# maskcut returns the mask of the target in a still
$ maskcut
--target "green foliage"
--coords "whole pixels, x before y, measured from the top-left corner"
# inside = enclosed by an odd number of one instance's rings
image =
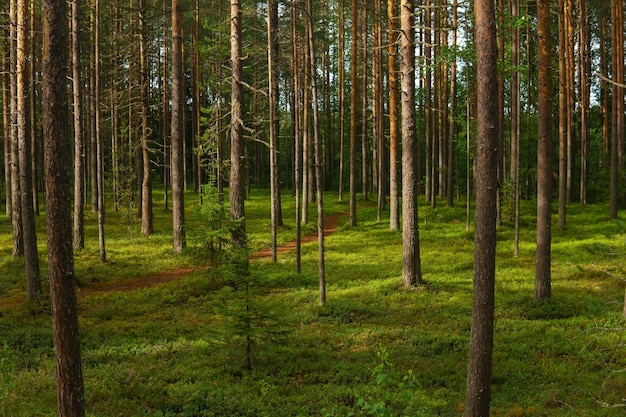
[[[87,410],[89,416],[274,416],[460,416],[465,390],[470,329],[473,249],[472,233],[465,232],[464,207],[433,209],[420,199],[420,230],[423,271],[429,285],[409,291],[400,286],[401,236],[376,219],[376,208],[360,203],[358,228],[341,229],[326,239],[328,299],[326,306],[318,306],[317,243],[303,245],[302,274],[294,274],[293,253],[280,254],[277,264],[263,258],[250,263],[248,270],[237,265],[237,256],[226,256],[216,268],[199,268],[182,279],[142,289],[93,293],[79,300],[79,305]],[[625,322],[621,314],[624,291],[622,266],[625,254],[626,218],[609,222],[605,205],[569,206],[567,230],[553,234],[553,299],[538,303],[533,300],[534,258],[534,205],[523,200],[520,254],[514,257],[511,225],[505,222],[498,234],[495,341],[492,404],[493,416],[529,415],[546,416],[606,416],[617,410],[604,406],[621,404],[624,390]],[[0,416],[56,416],[54,365],[50,318],[45,314],[31,314],[19,302],[24,293],[18,262],[11,257],[9,233],[0,234],[0,368]],[[126,226],[122,213],[111,212],[109,247],[113,257],[111,263],[99,264],[95,218],[88,216],[87,248],[78,254],[76,264],[82,290],[174,268],[206,264],[205,248],[212,209],[216,220],[226,215],[218,208],[190,206],[187,212],[190,250],[179,256],[171,256],[170,214],[155,209],[157,233],[150,238],[140,237],[138,220]],[[246,222],[251,244],[258,248],[270,239],[267,192],[252,192],[246,206]],[[285,225],[278,238],[288,242],[293,237],[293,198],[284,197]],[[342,212],[348,207],[332,194],[327,197],[330,212]],[[222,238],[228,240],[228,222],[223,217]],[[250,371],[245,361],[250,340]]]

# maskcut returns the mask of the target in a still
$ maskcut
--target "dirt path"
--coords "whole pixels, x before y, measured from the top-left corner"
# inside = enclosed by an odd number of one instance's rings
[[[111,292],[115,291],[124,292],[140,289],[149,288],[159,284],[175,281],[183,278],[196,269],[187,268],[185,269],[173,270],[154,275],[133,278],[120,282],[95,284],[86,288],[79,289],[76,296],[79,300],[91,295]],[[339,221],[346,213],[337,213],[325,217],[324,222],[324,235],[327,236],[337,231]],[[271,258],[272,254],[271,247],[258,251],[251,255],[251,260],[257,260],[267,258]],[[296,242],[292,241],[277,247],[277,256],[296,249]],[[317,240],[317,230],[311,233],[302,237],[300,242],[303,244],[313,242]]]

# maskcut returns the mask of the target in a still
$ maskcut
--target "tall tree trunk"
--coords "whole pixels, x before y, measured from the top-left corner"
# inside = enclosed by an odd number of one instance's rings
[[[402,278],[404,286],[417,286],[422,284],[419,236],[417,195],[416,160],[415,96],[415,46],[414,5],[413,0],[402,0],[400,4],[401,33],[400,42],[402,59],[400,67],[401,79],[402,129],[402,193],[403,239]]]
[[[97,156],[96,117],[96,51],[95,44],[97,28],[96,29],[95,0],[91,0],[92,6],[90,17],[90,38],[91,36],[90,49],[89,88],[90,88],[89,101],[90,127],[89,148],[89,170],[91,190],[91,209],[92,213],[98,213],[98,207]]]
[[[624,83],[623,68],[624,59],[623,24],[624,20],[623,13],[623,1],[611,0],[611,7],[612,55],[612,118],[611,141],[611,173],[610,196],[610,219],[616,219],[618,214],[620,179],[622,164],[621,155],[622,143],[624,139],[624,89],[620,86]]]
[[[171,173],[173,228],[173,249],[175,253],[181,252],[186,244],[184,210],[184,196],[183,145],[184,138],[183,133],[184,92],[183,79],[182,24],[182,0],[172,0],[172,90],[171,97],[172,101],[171,128]]]
[[[566,205],[571,202],[572,181],[574,162],[574,147],[575,123],[574,113],[576,100],[574,47],[576,34],[574,32],[574,22],[573,5],[572,0],[565,0],[564,12],[566,43],[565,41],[566,57],[567,116],[567,147],[566,185]]]
[[[581,121],[580,144],[581,153],[580,180],[580,205],[586,205],[587,199],[587,169],[588,157],[587,159],[589,136],[589,118],[590,96],[590,84],[589,80],[590,74],[590,58],[589,54],[590,48],[588,4],[584,1],[579,1],[579,28],[580,32],[579,53],[578,59],[579,65],[579,82],[581,94],[580,123]]]
[[[446,173],[447,177],[446,194],[448,207],[452,207],[454,203],[454,161],[455,153],[456,125],[455,121],[456,115],[456,94],[457,74],[456,55],[454,55],[450,64],[450,102],[448,118],[449,123],[448,130],[447,169]],[[452,6],[452,50],[455,51],[457,43],[457,0],[454,0]]]
[[[95,136],[96,172],[97,186],[97,215],[100,261],[106,262],[105,234],[104,233],[105,216],[104,181],[104,152],[103,139],[101,133],[101,109],[100,105],[101,101],[100,56],[100,0],[95,0],[95,6],[94,11],[95,19],[94,23],[95,29],[94,41],[95,43],[94,66],[95,71],[94,86],[94,92]]]
[[[338,95],[339,129],[339,183],[338,200],[343,202],[344,176],[344,164],[345,122],[345,38],[345,30],[339,30],[338,37]],[[343,28],[345,27],[344,11],[345,7],[344,0],[339,0],[338,23],[338,27]]]
[[[550,298],[551,294],[551,276],[550,272],[551,256],[551,214],[552,192],[552,128],[551,65],[550,10],[550,0],[538,0],[537,5],[538,27],[537,33],[538,39],[538,145],[537,224],[537,237],[535,287],[535,299],[540,300]]]
[[[83,417],[85,404],[80,349],[72,242],[72,225],[70,199],[70,181],[68,167],[71,163],[68,125],[68,100],[66,87],[67,71],[67,5],[65,0],[45,0],[42,7],[44,45],[43,54],[43,111],[45,150],[46,210],[49,272],[56,364],[58,415],[62,417]]]
[[[142,226],[141,227],[142,234],[146,236],[152,235],[153,231],[152,171],[152,165],[149,141],[149,128],[148,124],[149,102],[149,72],[147,50],[146,7],[145,0],[139,0],[139,6],[140,50],[140,88],[141,110],[141,134],[142,166],[141,211]]]
[[[496,40],[496,28],[494,4],[493,0],[476,0],[474,6],[476,25],[475,39],[476,45],[477,103],[476,174],[476,202],[473,286],[474,285],[468,378],[465,407],[465,417],[488,416],[490,403],[494,320],[494,297],[495,275],[497,193],[500,137],[498,106],[498,73],[497,69],[498,55]]]
[[[82,117],[83,119],[81,97],[82,93],[81,82],[80,42],[79,38],[80,28],[80,0],[72,0],[71,5],[71,36],[72,58],[72,81],[73,103],[74,147],[74,250],[80,250],[84,249],[84,150],[84,139],[82,125]]]
[[[4,158],[5,202],[6,200],[5,212],[8,219],[11,220],[12,213],[11,176],[11,131],[10,82],[10,54],[9,49],[10,33],[8,27],[2,30],[4,36],[2,62],[2,97],[4,152]]]
[[[240,0],[231,0],[231,30],[230,43],[232,76],[231,89],[231,155],[230,192],[230,212],[232,221],[237,223],[232,232],[232,240],[234,244],[242,248],[246,248],[247,242],[245,224],[245,178],[244,145],[242,111],[243,101],[243,87],[242,83],[243,71],[241,58],[242,44],[242,12]]]
[[[291,72],[293,96],[292,100],[293,104],[293,119],[294,126],[293,130],[294,136],[294,183],[296,218],[296,256],[295,265],[296,273],[300,275],[301,269],[301,195],[301,142],[300,138],[301,134],[300,113],[301,108],[300,93],[300,77],[298,69],[298,65],[299,61],[298,57],[297,26],[297,0],[291,0],[291,58],[292,74]]]
[[[558,123],[559,143],[559,171],[558,194],[558,226],[560,230],[564,230],[566,226],[567,186],[567,167],[568,163],[567,140],[569,128],[568,123],[568,101],[567,64],[566,39],[566,23],[565,0],[558,0],[558,13],[559,71],[559,81],[559,119]]]
[[[498,143],[498,154],[500,157],[498,160],[498,172],[497,185],[498,189],[497,198],[497,225],[502,226],[502,212],[503,188],[505,177],[505,168],[506,154],[504,144],[505,116],[505,78],[504,71],[499,71],[498,76],[498,124],[499,128],[498,133],[499,138]],[[505,0],[498,0],[497,27],[498,62],[504,67],[505,61],[505,45],[506,41],[505,18]]]
[[[400,230],[399,199],[398,187],[399,189],[398,169],[397,165],[398,161],[398,90],[397,63],[397,42],[398,38],[397,25],[397,4],[395,0],[388,0],[387,11],[388,16],[387,20],[388,24],[388,64],[389,114],[389,168],[390,200],[389,204],[390,214],[390,230],[396,231]]]
[[[314,43],[313,18],[312,0],[306,0],[308,34],[307,38],[310,57],[309,61],[310,65],[312,98],[313,120],[313,139],[315,166],[316,188],[317,212],[318,248],[318,260],[319,264],[318,268],[320,296],[320,305],[326,304],[326,288],[325,269],[324,246],[324,214],[322,180],[322,158],[319,137],[319,126],[318,105],[316,73],[316,64]]]
[[[11,156],[10,160],[11,168],[11,192],[12,212],[13,248],[13,256],[18,257],[24,256],[21,202],[19,154],[18,133],[18,102],[17,79],[17,47],[16,43],[17,35],[17,0],[11,0],[9,16],[10,22],[10,85],[10,94],[11,120],[10,127],[11,149]]]
[[[374,57],[375,64],[373,65],[374,85],[373,97],[374,105],[374,140],[377,157],[375,167],[377,168],[376,185],[378,197],[377,202],[377,221],[381,221],[382,217],[382,213],[386,206],[387,184],[387,174],[385,170],[386,164],[385,156],[384,115],[384,75],[383,52],[383,36],[381,2],[377,1],[375,4],[375,34]]]
[[[25,265],[26,275],[26,287],[29,300],[33,302],[40,296],[42,291],[37,246],[37,240],[32,190],[32,145],[33,139],[30,135],[30,129],[29,125],[31,109],[29,105],[29,84],[28,77],[29,67],[27,61],[30,53],[29,49],[28,28],[28,5],[27,0],[18,0],[17,15],[17,99],[18,147],[20,192]]]
[[[521,40],[519,27],[515,26],[512,30],[512,51],[511,64],[513,68],[511,96],[511,122],[510,145],[511,149],[510,154],[510,174],[513,191],[513,196],[514,236],[514,256],[519,255],[520,217],[520,132],[521,114],[520,109],[521,105],[520,94],[521,89],[520,78],[520,71],[517,69],[520,65],[520,50]],[[514,21],[518,19],[520,12],[519,0],[512,0],[512,17]]]
[[[269,94],[269,102],[270,124],[269,128],[270,138],[270,177],[271,201],[272,254],[273,261],[276,262],[277,258],[276,250],[277,244],[277,231],[278,227],[282,226],[282,211],[279,178],[279,164],[278,151],[280,122],[279,118],[278,105],[279,97],[277,64],[278,54],[278,4],[276,0],[268,0],[268,48]]]
[[[369,183],[368,178],[368,160],[367,156],[368,138],[368,95],[367,93],[368,87],[368,12],[367,7],[363,7],[363,50],[362,62],[361,97],[361,139],[361,178],[362,198],[363,202],[368,200]]]
[[[351,5],[351,10],[352,26],[351,33],[352,37],[350,70],[351,72],[351,87],[350,122],[350,176],[349,180],[350,184],[350,198],[349,207],[350,227],[357,227],[356,201],[356,166],[357,162],[356,157],[357,135],[357,120],[358,116],[357,111],[358,93],[357,82],[358,72],[357,67],[358,37],[358,5],[357,0],[352,0]]]
[[[424,87],[425,97],[424,106],[425,128],[426,145],[425,166],[426,173],[425,178],[425,199],[435,205],[436,197],[433,192],[435,181],[435,168],[433,164],[434,158],[434,139],[432,117],[433,110],[432,89],[432,13],[430,3],[431,0],[426,0],[423,21],[423,41],[425,73]]]

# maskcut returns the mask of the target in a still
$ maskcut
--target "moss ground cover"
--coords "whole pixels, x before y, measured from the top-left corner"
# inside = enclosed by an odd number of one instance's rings
[[[253,370],[244,369],[245,339],[230,329],[227,306],[240,290],[229,281],[207,271],[197,251],[206,222],[192,203],[187,210],[188,250],[180,256],[171,254],[170,215],[156,208],[155,235],[147,239],[139,234],[140,223],[132,216],[110,210],[106,229],[109,263],[99,264],[95,218],[87,217],[87,248],[76,255],[76,270],[80,288],[183,268],[197,268],[182,279],[132,291],[95,293],[79,301],[87,409],[89,416],[459,416],[462,412],[469,345],[473,251],[472,232],[466,232],[464,207],[431,209],[421,201],[420,232],[425,287],[409,290],[401,288],[401,234],[389,231],[387,222],[376,223],[376,209],[360,201],[358,228],[344,226],[326,239],[327,305],[320,308],[317,299],[317,243],[303,246],[303,272],[295,275],[292,252],[281,256],[275,265],[268,260],[253,261],[250,271],[255,280],[254,307],[274,314],[285,333],[278,339],[262,336],[271,329],[260,322],[252,353]],[[520,256],[513,257],[512,226],[506,221],[498,233],[498,248],[492,413],[496,416],[623,416],[626,393],[626,323],[621,315],[625,284],[616,277],[622,276],[626,253],[626,218],[609,221],[606,206],[570,206],[567,231],[553,231],[553,299],[540,303],[533,301],[534,259],[533,204],[523,205]],[[10,224],[0,222],[0,373],[0,416],[55,416],[56,404],[51,324],[45,306],[35,311],[21,302],[24,297],[21,261],[11,258]],[[251,247],[260,248],[270,241],[268,193],[254,191],[245,209]],[[293,200],[283,196],[285,225],[278,239],[285,243],[295,236]],[[335,194],[327,195],[328,213],[346,212],[348,202],[338,203]],[[39,224],[41,256],[45,267],[44,226]],[[310,231],[315,223],[315,211],[312,205]]]

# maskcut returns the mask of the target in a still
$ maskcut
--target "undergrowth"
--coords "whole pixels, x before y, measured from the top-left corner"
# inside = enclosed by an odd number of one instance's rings
[[[268,260],[253,261],[245,275],[226,262],[213,269],[200,268],[210,259],[197,255],[207,250],[207,236],[213,236],[205,213],[190,203],[187,214],[189,249],[181,255],[171,254],[171,214],[155,208],[155,236],[140,237],[138,221],[111,212],[106,230],[111,263],[98,263],[95,218],[88,215],[87,248],[76,255],[77,277],[82,288],[183,267],[198,267],[181,280],[128,292],[109,291],[79,300],[83,363],[88,416],[99,416],[461,416],[465,392],[471,311],[473,234],[465,231],[464,207],[431,209],[421,200],[420,235],[425,286],[411,291],[401,288],[401,234],[390,231],[387,222],[376,222],[376,209],[360,202],[358,227],[350,229],[342,222],[339,232],[326,238],[327,305],[318,305],[317,243],[303,246],[301,275],[294,272],[294,253],[282,254],[276,264]],[[525,201],[519,256],[513,256],[512,229],[506,223],[498,232],[496,311],[492,405],[493,416],[623,416],[626,387],[626,323],[621,314],[624,292],[622,257],[626,255],[626,220],[609,221],[606,206],[573,206],[568,213],[568,229],[553,235],[553,299],[542,302],[533,301],[534,253],[533,205]],[[49,314],[33,311],[25,305],[20,261],[12,258],[9,224],[2,222],[0,240],[0,416],[56,416],[53,345]],[[246,206],[246,223],[253,251],[270,241],[268,192],[253,192]],[[291,197],[283,197],[285,226],[278,237],[283,242],[293,240],[295,214]],[[346,212],[347,204],[328,194],[328,213]],[[44,229],[40,223],[40,252],[45,265]],[[247,359],[248,340],[255,341]]]

